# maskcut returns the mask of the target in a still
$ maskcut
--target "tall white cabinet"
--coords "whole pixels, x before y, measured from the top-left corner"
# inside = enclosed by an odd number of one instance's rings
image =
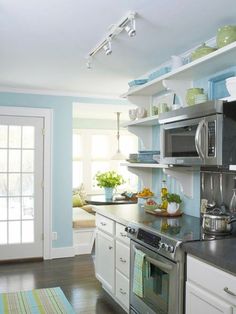
[[[236,276],[229,274],[194,257],[188,255],[187,260],[187,271],[186,294],[186,314],[236,314]]]

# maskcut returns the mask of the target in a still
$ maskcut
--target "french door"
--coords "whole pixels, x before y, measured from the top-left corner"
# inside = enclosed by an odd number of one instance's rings
[[[39,257],[43,257],[43,146],[44,138],[43,134],[44,124],[44,119],[39,117],[0,116],[0,260],[19,259],[26,258]]]

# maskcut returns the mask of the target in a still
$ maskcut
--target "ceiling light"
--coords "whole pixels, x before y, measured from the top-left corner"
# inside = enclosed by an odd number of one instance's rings
[[[128,26],[125,27],[125,30],[128,34],[130,37],[134,37],[136,34],[135,24],[135,20],[133,16],[130,20],[130,23],[126,25]]]
[[[111,159],[114,160],[125,160],[126,157],[121,153],[120,148],[120,114],[121,114],[120,112],[116,112],[117,118],[117,136],[116,134],[117,140],[117,150],[115,154],[116,155],[113,155]]]
[[[136,13],[134,12],[130,12],[116,24],[112,24],[112,25],[109,30],[108,34],[104,40],[103,40],[98,44],[96,46],[88,55],[88,57],[92,57],[96,54],[101,50],[104,50],[106,55],[110,55],[112,53],[111,44],[111,40],[113,40],[124,30],[127,32],[130,37],[134,37],[136,34],[135,23],[135,19]],[[91,64],[90,63],[89,67],[87,62],[87,66],[89,70],[91,68]]]
[[[92,57],[90,56],[87,58],[86,67],[87,65],[87,69],[91,69],[92,67]]]
[[[107,42],[103,47],[104,50],[106,55],[110,55],[112,52],[111,44],[111,40],[109,39],[108,38]]]

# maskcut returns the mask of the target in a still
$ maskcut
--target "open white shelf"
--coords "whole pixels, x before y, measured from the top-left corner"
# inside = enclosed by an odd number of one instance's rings
[[[139,119],[122,124],[122,127],[137,126],[141,126],[139,127],[145,126],[149,126],[158,125],[159,123],[158,116],[156,115],[157,116],[152,116],[140,119]]]
[[[134,163],[125,162],[121,163],[121,166],[124,166],[136,168],[169,168],[169,165],[160,164],[156,163]]]
[[[133,96],[149,96],[159,92],[165,90],[165,88],[162,83],[163,80],[176,80],[191,81],[200,79],[205,76],[213,75],[217,72],[222,71],[231,66],[235,66],[236,62],[236,41],[230,44],[194,61],[182,66],[177,69],[170,72],[140,86],[134,88],[130,90],[126,93],[122,95],[122,97]]]

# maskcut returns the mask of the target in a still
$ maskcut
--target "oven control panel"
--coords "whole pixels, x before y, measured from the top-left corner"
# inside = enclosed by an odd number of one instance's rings
[[[174,245],[171,244],[173,243],[168,243],[171,241],[166,241],[160,236],[140,228],[136,228],[132,226],[128,226],[125,228],[125,232],[126,230],[128,236],[132,239],[137,240],[145,245],[145,244],[151,247],[157,251],[166,252],[166,254],[169,254],[174,253],[175,249]]]
[[[158,236],[146,231],[142,229],[139,229],[137,235],[137,239],[143,242],[148,245],[158,249],[160,248],[161,239],[162,238]]]

